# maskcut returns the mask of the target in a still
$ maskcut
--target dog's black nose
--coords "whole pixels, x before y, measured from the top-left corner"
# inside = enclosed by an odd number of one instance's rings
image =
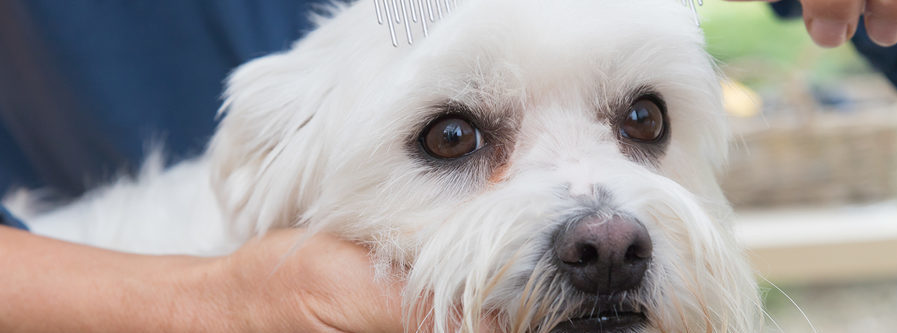
[[[633,289],[641,283],[652,255],[652,243],[647,230],[641,222],[633,218],[614,216],[609,218],[588,217],[574,222],[558,233],[555,239],[554,249],[559,260],[558,267],[561,272],[569,277],[570,283],[582,292],[593,294],[606,294]]]

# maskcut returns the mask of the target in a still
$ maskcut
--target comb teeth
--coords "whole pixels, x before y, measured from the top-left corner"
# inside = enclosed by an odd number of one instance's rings
[[[458,6],[458,0],[373,0],[378,24],[388,26],[389,36],[393,46],[398,48],[399,44],[398,29],[404,28],[405,36],[408,45],[414,45],[414,35],[413,30],[418,29],[415,25],[420,25],[423,37],[428,37],[430,25],[450,14]],[[696,25],[700,26],[700,20],[697,10],[697,6],[703,6],[703,0],[681,0],[683,5],[688,7],[692,10]]]
[[[450,14],[457,6],[458,0],[374,0],[374,4],[377,16],[378,25],[387,25],[389,29],[389,36],[393,46],[399,47],[399,29],[404,29],[405,39],[409,45],[414,45],[414,35],[413,30],[421,29],[423,37],[428,37],[430,25]]]
[[[683,4],[684,5],[688,6],[692,11],[694,16],[695,23],[700,27],[701,25],[700,18],[697,11],[697,6],[704,6],[703,5],[703,0],[682,0]],[[695,2],[698,2],[696,7]]]

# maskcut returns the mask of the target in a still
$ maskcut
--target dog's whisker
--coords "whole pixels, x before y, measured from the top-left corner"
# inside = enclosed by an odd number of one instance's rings
[[[792,297],[785,292],[774,283],[769,280],[764,276],[760,276],[763,280],[771,285],[775,289],[788,299],[788,300],[800,313],[803,318],[807,323],[810,327],[813,333],[819,333],[815,326],[809,318],[801,307],[796,303]]]
[[[753,302],[754,306],[759,310],[762,317],[768,319],[778,331],[783,333],[785,332],[784,330],[771,314],[766,310],[761,302]]]
[[[414,312],[416,312],[413,317],[406,317],[405,322],[418,322],[417,328],[414,332],[420,332],[424,331],[424,326],[428,326],[429,321],[432,320],[434,314],[435,308],[429,308],[429,310],[424,311],[420,306],[420,304],[414,304],[415,308]],[[417,319],[413,321],[409,319],[412,318]],[[410,313],[409,311],[405,313]]]

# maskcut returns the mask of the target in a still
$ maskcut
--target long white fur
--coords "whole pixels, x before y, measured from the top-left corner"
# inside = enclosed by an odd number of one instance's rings
[[[473,332],[483,316],[492,315],[507,332],[547,331],[576,305],[576,297],[545,262],[550,233],[581,198],[600,200],[596,185],[611,195],[606,199],[641,220],[649,230],[655,249],[644,290],[630,296],[647,311],[650,325],[643,332],[758,332],[760,321],[756,285],[730,230],[727,205],[713,175],[726,157],[727,137],[718,78],[690,12],[676,0],[469,0],[433,28],[431,36],[412,47],[392,48],[372,17],[371,1],[336,7],[334,16],[286,52],[266,56],[239,67],[229,79],[222,122],[205,155],[162,172],[152,166],[136,180],[124,180],[93,192],[71,205],[44,214],[17,208],[36,233],[126,251],[150,253],[224,254],[267,229],[295,226],[334,233],[369,246],[382,272],[397,274],[409,279],[405,297],[409,323],[428,317],[426,330]],[[432,106],[447,101],[478,105],[505,118],[516,134],[508,164],[498,181],[435,171],[409,157],[408,140],[421,130],[417,125],[432,116]],[[671,140],[662,158],[655,164],[631,160],[621,152],[614,130],[597,115],[636,87],[650,86],[665,98],[671,123]]]

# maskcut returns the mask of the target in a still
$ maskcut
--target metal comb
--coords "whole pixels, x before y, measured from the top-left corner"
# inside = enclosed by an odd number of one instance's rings
[[[387,25],[391,42],[394,47],[399,47],[399,30],[404,28],[407,44],[414,45],[414,26],[419,24],[425,38],[429,36],[429,27],[449,14],[458,6],[458,0],[373,0],[378,24]],[[703,6],[703,0],[681,0],[683,5],[687,6],[692,10],[696,24],[700,27],[700,21],[697,11],[697,6]]]
[[[439,20],[451,13],[452,10],[457,7],[458,0],[374,0],[374,4],[376,9],[377,20],[380,25],[386,24],[389,29],[390,38],[393,46],[398,47],[399,43],[397,35],[397,25],[403,26],[408,44],[412,46],[414,42],[412,30],[412,26],[420,24],[424,37],[429,37],[429,26]]]

